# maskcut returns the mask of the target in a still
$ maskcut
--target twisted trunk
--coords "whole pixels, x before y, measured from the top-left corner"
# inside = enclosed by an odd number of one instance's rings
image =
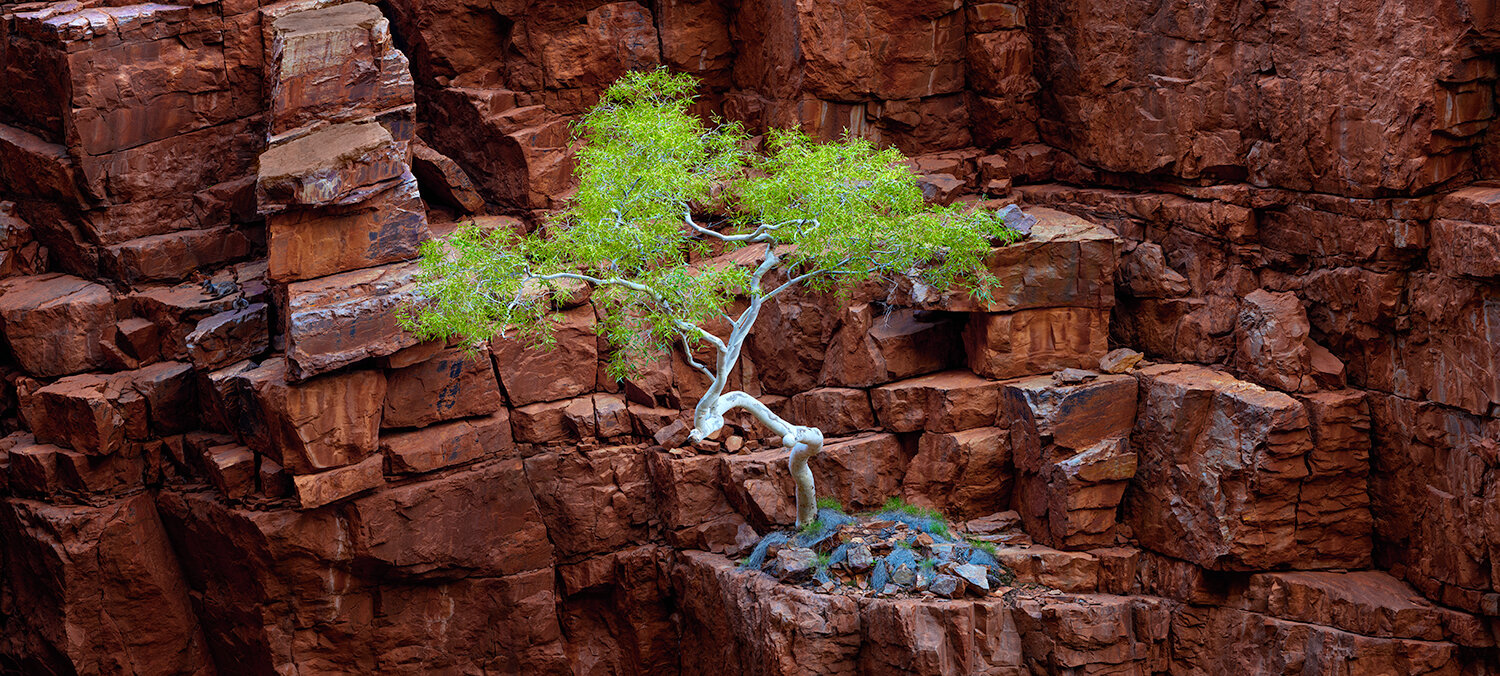
[[[706,396],[700,402],[695,413],[695,426],[691,435],[696,441],[705,438],[723,426],[725,413],[734,408],[744,408],[768,428],[781,437],[782,445],[790,450],[789,466],[796,485],[797,527],[802,527],[816,518],[816,498],[814,478],[808,466],[811,457],[821,452],[824,442],[823,434],[819,428],[794,425],[779,417],[761,402],[743,391],[734,391],[712,397]]]
[[[819,428],[794,425],[778,416],[756,398],[742,391],[723,392],[729,375],[737,363],[744,343],[757,318],[763,303],[790,284],[781,287],[769,294],[761,293],[759,287],[762,277],[780,260],[768,244],[765,258],[755,272],[750,304],[740,318],[734,321],[729,339],[722,343],[714,372],[693,361],[690,350],[687,356],[691,363],[712,378],[711,384],[695,408],[694,425],[690,438],[694,441],[705,439],[724,427],[724,414],[735,408],[745,409],[761,423],[781,437],[783,447],[790,449],[789,466],[796,485],[797,527],[802,527],[816,518],[816,498],[814,478],[808,466],[809,459],[823,450],[824,436]]]

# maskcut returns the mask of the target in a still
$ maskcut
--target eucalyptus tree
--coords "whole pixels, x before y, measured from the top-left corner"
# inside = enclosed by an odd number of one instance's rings
[[[936,288],[962,287],[985,299],[998,283],[983,264],[992,244],[1020,237],[995,214],[984,210],[927,207],[916,179],[900,152],[848,137],[837,143],[818,143],[796,131],[773,131],[757,145],[737,123],[707,125],[689,112],[696,80],[660,70],[628,73],[605,91],[599,103],[578,122],[577,193],[571,204],[530,234],[466,226],[423,247],[418,284],[421,301],[405,314],[406,327],[425,338],[463,336],[476,346],[493,335],[510,335],[534,345],[552,345],[559,297],[591,284],[603,334],[612,345],[607,370],[616,378],[631,376],[648,360],[675,349],[711,383],[695,408],[690,439],[699,442],[720,430],[730,409],[743,408],[782,439],[796,484],[797,526],[815,519],[815,488],[807,460],[822,450],[825,435],[816,427],[788,423],[750,393],[724,390],[764,304],[797,287],[833,293],[876,276],[913,276]],[[709,365],[699,362],[694,353],[713,353]]]

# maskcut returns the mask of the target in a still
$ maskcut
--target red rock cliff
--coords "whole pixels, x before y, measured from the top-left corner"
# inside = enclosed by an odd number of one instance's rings
[[[0,672],[105,674],[318,673],[1495,673],[1500,613],[1500,183],[1494,120],[1500,9],[1485,0],[1079,1],[857,0],[623,2],[243,0],[150,3],[74,0],[0,5],[0,580]],[[821,488],[857,509],[899,494],[983,529],[1018,522],[1029,537],[997,550],[1023,586],[979,601],[862,599],[814,594],[735,568],[728,558],[795,515],[784,453],[744,419],[717,442],[685,449],[678,421],[705,385],[679,356],[623,383],[604,377],[591,303],[575,298],[551,353],[495,339],[481,355],[412,339],[395,324],[417,245],[461,216],[520,229],[569,197],[571,122],[624,70],[662,64],[703,78],[702,113],[833,137],[847,130],[906,150],[931,199],[1019,202],[1042,219],[1030,240],[991,255],[1005,289],[990,305],[906,287],[861,290],[851,302],[795,295],[765,311],[736,384],[833,438],[812,465]],[[1111,347],[1136,348],[1154,363],[1082,380],[1049,377],[1061,368],[1095,369]]]

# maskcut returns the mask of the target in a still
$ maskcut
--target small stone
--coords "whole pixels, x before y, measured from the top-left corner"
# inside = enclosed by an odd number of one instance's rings
[[[1099,368],[1102,372],[1110,374],[1120,374],[1126,372],[1140,364],[1145,355],[1128,348],[1118,348],[1107,353],[1100,361]]]
[[[835,547],[829,555],[828,564],[829,567],[838,567],[847,569],[847,563],[848,551],[850,547],[846,542]]]
[[[1054,382],[1058,384],[1076,384],[1086,382],[1097,378],[1098,374],[1085,370],[1073,368],[1067,368],[1054,373],[1052,377]]]
[[[910,587],[914,585],[915,581],[915,570],[909,566],[902,565],[893,569],[890,575],[891,582],[902,587]]]
[[[916,568],[916,585],[911,588],[918,592],[925,591],[933,583],[933,579],[938,573],[930,568]]]
[[[681,447],[689,439],[689,426],[685,421],[678,419],[656,431],[653,437],[656,443],[666,448],[674,448]]]
[[[956,565],[952,569],[952,573],[960,578],[966,583],[983,590],[989,590],[988,575],[988,569],[984,566],[973,564]]]
[[[773,567],[772,573],[783,582],[798,581],[805,579],[811,576],[815,568],[814,564],[817,554],[812,549],[806,548],[792,547],[781,550],[777,553]]]
[[[874,564],[874,558],[869,546],[861,542],[852,544],[849,548],[847,552],[846,566],[853,572],[863,572],[870,569]]]
[[[729,452],[737,452],[745,447],[745,438],[735,435],[727,438],[724,442],[724,449]]]
[[[818,591],[826,593],[833,590],[837,585],[826,569],[819,568],[814,571],[813,578],[813,582],[815,587]]]
[[[1001,209],[997,214],[1004,222],[1007,227],[1023,235],[1029,235],[1037,221],[1035,217],[1024,213],[1018,205],[1012,204]]]
[[[941,574],[935,576],[928,589],[934,594],[946,598],[956,598],[962,595],[964,591],[964,582],[957,577],[946,574]]]
[[[711,454],[717,453],[723,448],[719,442],[710,440],[705,440],[697,442],[696,447],[699,452]]]

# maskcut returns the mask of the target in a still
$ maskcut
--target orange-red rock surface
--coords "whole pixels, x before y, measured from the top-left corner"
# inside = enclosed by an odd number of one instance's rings
[[[1500,664],[1500,177],[1494,120],[1500,11],[1485,2],[1129,0],[489,1],[52,0],[0,6],[0,673],[34,674],[509,673],[673,674],[860,673],[1488,674]],[[704,389],[701,377],[676,355],[621,383],[608,378],[587,294],[568,301],[556,351],[536,351],[497,335],[476,349],[418,341],[400,329],[395,312],[409,298],[416,246],[460,217],[523,230],[570,196],[570,124],[620,72],[662,64],[703,78],[700,112],[832,138],[846,131],[906,150],[930,200],[1018,203],[1040,219],[1029,239],[989,257],[1004,286],[989,303],[902,281],[840,300],[799,292],[766,309],[734,382],[789,418],[824,428],[831,441],[811,463],[820,491],[860,510],[897,496],[964,521],[1017,576],[1014,586],[964,601],[820,595],[733,565],[763,534],[791,523],[796,509],[784,452],[746,417],[693,448],[680,421]],[[1106,351],[1126,346],[1147,360],[1110,369]]]

